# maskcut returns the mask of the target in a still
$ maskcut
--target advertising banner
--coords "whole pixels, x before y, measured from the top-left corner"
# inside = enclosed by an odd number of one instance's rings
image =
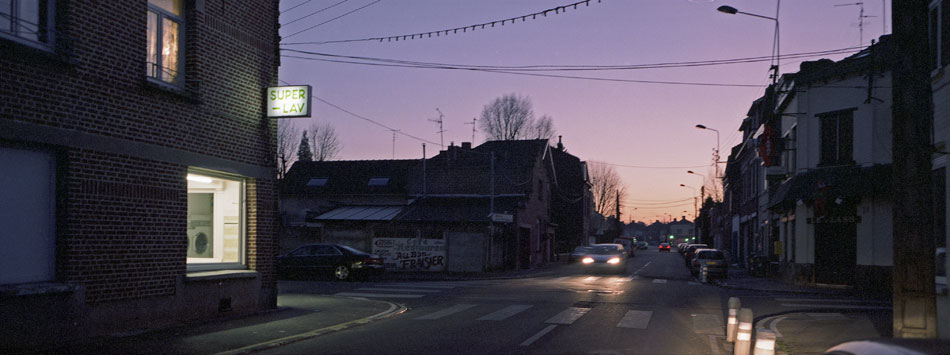
[[[373,238],[372,253],[378,255],[383,258],[387,269],[399,271],[444,271],[446,267],[446,245],[445,240],[439,239],[405,238]]]

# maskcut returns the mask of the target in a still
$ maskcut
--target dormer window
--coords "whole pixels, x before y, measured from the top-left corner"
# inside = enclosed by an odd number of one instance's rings
[[[328,178],[311,178],[308,182],[306,186],[311,187],[320,187],[325,186],[328,180]]]
[[[387,177],[375,177],[369,179],[368,186],[384,186],[388,185],[390,179]]]

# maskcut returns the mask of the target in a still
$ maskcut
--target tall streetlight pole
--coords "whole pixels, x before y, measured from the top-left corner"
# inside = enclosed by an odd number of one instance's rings
[[[690,174],[697,175],[701,177],[703,183],[700,189],[700,199],[704,201],[704,193],[705,179],[705,175],[697,173],[691,170],[688,170],[687,173]]]
[[[779,73],[780,51],[780,29],[778,17],[780,6],[780,0],[777,0],[776,13],[776,17],[771,17],[755,14],[740,11],[733,7],[724,5],[717,8],[717,11],[728,14],[740,14],[771,20],[775,22],[775,25],[773,37],[773,48],[772,53],[775,58],[774,65],[772,65],[773,75],[773,83],[774,85],[777,81]]]
[[[697,204],[696,190],[695,187],[683,184],[680,184],[681,187],[684,187],[689,188],[693,190],[694,206],[694,216],[698,213]]]

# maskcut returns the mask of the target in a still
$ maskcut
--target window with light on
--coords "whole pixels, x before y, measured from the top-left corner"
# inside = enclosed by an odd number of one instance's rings
[[[149,0],[148,4],[147,21],[148,44],[146,69],[148,77],[169,84],[180,86],[182,82],[182,70],[184,21],[183,16],[183,0]]]
[[[244,257],[244,180],[210,174],[192,172],[187,175],[188,194],[187,209],[187,233],[188,239],[187,262],[190,269],[218,269],[243,267]]]

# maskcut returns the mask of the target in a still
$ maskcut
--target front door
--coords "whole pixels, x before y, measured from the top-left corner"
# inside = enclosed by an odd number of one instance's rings
[[[814,218],[815,230],[815,283],[843,285],[853,285],[856,265],[856,244],[857,226],[855,218],[856,214],[856,207],[837,206],[834,210],[830,210],[824,218]]]

